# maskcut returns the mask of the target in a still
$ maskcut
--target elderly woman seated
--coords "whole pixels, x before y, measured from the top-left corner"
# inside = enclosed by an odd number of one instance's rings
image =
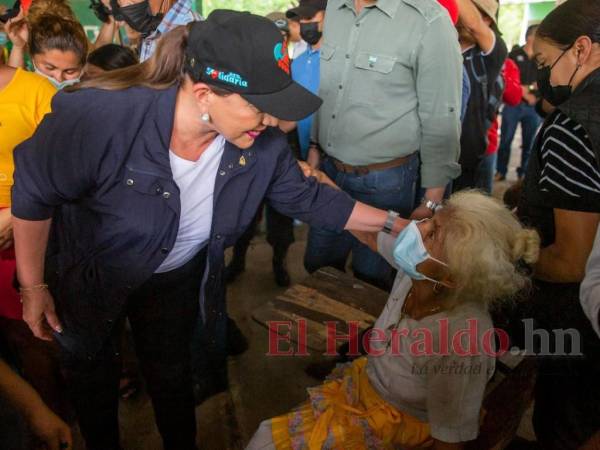
[[[356,236],[373,247],[399,271],[393,289],[383,311],[369,336],[367,356],[337,367],[322,386],[308,389],[309,400],[287,414],[263,422],[248,445],[248,449],[365,449],[410,448],[457,449],[478,436],[480,411],[486,385],[494,370],[497,352],[495,334],[488,310],[497,300],[508,298],[527,285],[528,279],[519,269],[523,263],[532,263],[538,258],[539,238],[535,231],[524,229],[509,211],[496,200],[473,191],[454,194],[432,219],[411,223],[395,238],[386,234],[361,234]]]

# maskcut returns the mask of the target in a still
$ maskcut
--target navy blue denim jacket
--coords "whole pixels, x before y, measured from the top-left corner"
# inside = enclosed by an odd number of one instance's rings
[[[161,90],[138,87],[120,91],[86,89],[71,93],[58,93],[53,100],[52,113],[46,116],[33,136],[15,149],[15,181],[12,193],[12,214],[24,220],[53,220],[46,260],[46,281],[50,286],[64,331],[57,339],[70,351],[92,357],[103,345],[123,311],[129,293],[149,278],[164,260],[174,244],[178,229],[180,210],[179,190],[173,179],[169,159],[169,148],[173,124],[177,87]],[[252,221],[260,204],[265,198],[279,211],[315,226],[335,231],[342,231],[356,202],[346,195],[304,177],[290,151],[284,135],[277,129],[269,129],[260,136],[251,148],[242,150],[229,143],[225,147],[215,183],[212,229],[208,244],[208,266],[200,295],[202,319],[209,329],[224,313],[225,284],[222,275],[225,248],[233,244]]]

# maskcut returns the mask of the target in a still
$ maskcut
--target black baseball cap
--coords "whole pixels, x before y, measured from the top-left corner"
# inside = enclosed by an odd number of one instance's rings
[[[299,4],[300,5],[287,11],[286,14],[287,18],[292,19],[309,19],[315,16],[316,13],[323,10],[326,10],[327,4],[327,0],[300,0]]]
[[[322,103],[321,99],[291,79],[290,72],[291,65],[286,42],[277,27],[269,19],[246,12],[223,10],[214,10],[205,21],[193,22],[190,26],[186,55],[185,68],[195,82],[203,82],[238,94],[260,110],[280,119],[296,121],[307,117],[318,109]]]

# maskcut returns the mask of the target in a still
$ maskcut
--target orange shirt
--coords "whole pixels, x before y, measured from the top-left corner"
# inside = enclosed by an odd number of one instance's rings
[[[46,113],[51,111],[51,100],[56,90],[48,80],[36,74],[17,69],[12,79],[6,87],[0,91],[0,207],[7,207],[11,204],[10,193],[13,182],[14,163],[13,158],[13,152],[16,146],[31,136]]]

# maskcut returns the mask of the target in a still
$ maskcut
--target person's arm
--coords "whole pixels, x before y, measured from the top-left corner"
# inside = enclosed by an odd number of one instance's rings
[[[40,221],[24,220],[14,217],[13,224],[17,270],[23,308],[23,318],[36,338],[48,341],[52,341],[52,330],[61,333],[62,327],[56,313],[53,299],[44,282],[44,264],[49,232],[51,224],[51,219]]]
[[[21,8],[18,15],[8,21],[5,28],[9,39],[12,42],[13,46],[8,59],[8,65],[15,68],[25,68],[25,51],[29,36],[28,26],[24,18],[24,14]]]
[[[345,226],[345,230],[354,231],[352,230],[367,232],[380,232],[384,227],[388,216],[388,212],[368,205],[360,202],[356,202],[355,206]],[[392,228],[392,234],[397,235],[407,226],[410,221],[402,218],[397,218]]]
[[[444,16],[432,23],[426,31],[420,43],[415,67],[419,117],[422,135],[420,152],[422,185],[426,190],[425,195],[426,199],[441,203],[447,184],[461,173],[458,161],[460,150],[460,117],[463,70],[462,58],[458,44],[456,32],[450,21]],[[413,214],[413,218],[431,217],[431,211],[422,206]],[[444,84],[439,84],[439,73],[444,73]]]
[[[555,231],[555,242],[541,250],[539,259],[534,268],[534,277],[543,281],[559,283],[578,283],[582,281],[585,275],[586,263],[592,249],[600,218],[600,214],[594,213],[572,211],[561,209],[554,209]]]
[[[321,159],[321,153],[317,146],[312,144],[309,148],[307,158],[307,162],[311,167],[315,168],[315,169],[320,167]]]
[[[96,185],[98,173],[111,137],[107,130],[110,121],[105,119],[105,128],[97,130],[98,112],[88,108],[94,97],[77,92],[55,96],[52,106],[53,111],[45,116],[32,137],[21,144],[14,151],[15,168],[11,210],[13,217],[13,230],[17,263],[17,270],[23,303],[23,317],[36,337],[48,340],[52,338],[51,330],[61,333],[61,327],[54,310],[54,302],[44,283],[44,261],[51,221],[56,208],[66,203],[75,202],[90,193]]]
[[[459,14],[460,23],[471,33],[480,49],[485,53],[489,53],[493,49],[495,42],[495,35],[491,28],[484,20],[481,13],[472,1],[473,0],[458,0]]]
[[[13,240],[12,219],[9,207],[4,209],[0,209],[0,252],[9,248],[13,245]]]
[[[51,450],[68,449],[72,448],[72,440],[71,431],[69,427],[47,407],[38,394],[31,386],[11,370],[7,364],[0,360],[0,393],[24,416],[31,427],[33,432],[45,445],[47,449]]]
[[[93,45],[93,49],[96,49],[108,44],[112,44],[114,42],[114,38],[117,27],[116,26],[116,22],[111,14],[107,23],[103,23],[101,27],[97,38]]]
[[[345,230],[353,230],[375,232],[383,230],[388,215],[387,211],[380,210],[354,200],[344,192],[326,185],[320,184],[316,178],[306,178],[302,172],[299,164],[293,157],[282,134],[281,139],[282,148],[279,154],[278,166],[267,192],[266,197],[274,208],[285,215],[296,218],[315,227],[337,232]],[[400,218],[394,223],[393,232],[398,233],[405,227],[408,221]]]

